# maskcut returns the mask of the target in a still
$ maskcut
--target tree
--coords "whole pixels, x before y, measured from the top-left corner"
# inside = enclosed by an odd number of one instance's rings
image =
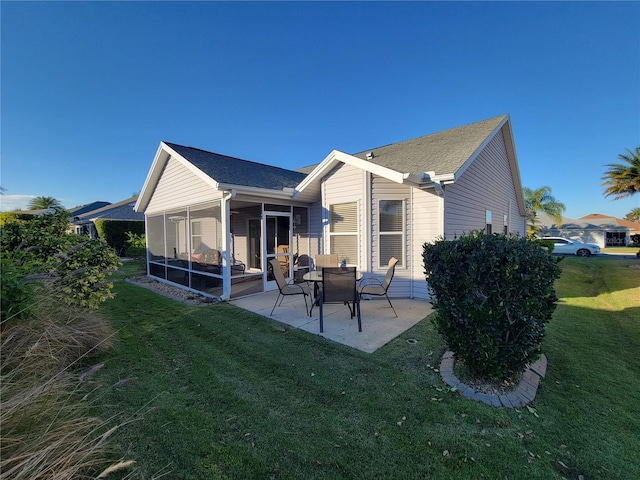
[[[636,222],[640,222],[640,208],[633,208],[631,211],[626,214],[625,219],[631,221]]]
[[[562,215],[566,208],[564,204],[557,201],[551,193],[551,188],[546,185],[535,190],[525,187],[523,190],[525,198],[525,205],[527,217],[527,233],[534,236],[540,229],[538,222],[538,214],[544,213],[550,216],[556,221],[558,225],[562,223]]]
[[[605,197],[613,195],[615,200],[628,197],[640,192],[640,146],[637,146],[634,152],[626,148],[628,154],[621,154],[617,157],[628,164],[620,163],[608,164],[609,169],[602,178],[604,181],[601,185],[605,187]]]
[[[54,197],[42,196],[37,196],[29,201],[27,208],[30,210],[35,210],[46,209],[50,208],[59,209],[63,208],[60,201]]]

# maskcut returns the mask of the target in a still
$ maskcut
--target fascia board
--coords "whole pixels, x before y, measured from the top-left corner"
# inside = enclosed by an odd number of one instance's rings
[[[484,140],[480,145],[455,173],[454,171],[454,181],[460,178],[460,177],[479,155],[482,151],[499,131],[503,126],[509,120],[509,116],[505,114],[505,117],[499,124]]]
[[[218,183],[208,175],[203,172],[165,143],[160,142],[157,152],[142,189],[139,197],[134,207],[135,212],[144,211],[148,205],[151,195],[155,188],[164,167],[170,157],[179,161],[182,165],[215,189],[218,189]]]
[[[526,209],[524,196],[515,148],[511,126],[510,122],[507,122],[505,126],[506,133],[505,138],[506,148],[515,189],[516,191],[516,198],[518,205],[520,214],[524,216],[526,213]]]
[[[404,182],[406,175],[402,173],[378,165],[337,150],[333,150],[296,188],[296,192],[302,192],[310,185],[318,181],[324,176],[339,162],[350,165],[388,179],[400,184]]]
[[[148,172],[139,196],[134,207],[134,211],[138,212],[146,210],[154,187],[158,180],[163,167],[168,158],[168,155],[162,155],[163,151],[163,146],[167,146],[161,141],[151,166]]]

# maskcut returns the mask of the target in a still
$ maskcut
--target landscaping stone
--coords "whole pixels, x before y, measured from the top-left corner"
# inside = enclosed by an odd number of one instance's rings
[[[516,408],[521,407],[530,403],[535,399],[541,378],[545,377],[547,365],[547,360],[545,355],[543,355],[523,373],[517,386],[510,392],[506,394],[490,394],[476,391],[470,386],[460,381],[454,374],[455,355],[452,351],[448,351],[443,354],[439,369],[442,380],[449,386],[457,388],[459,394],[472,400],[481,402],[494,407]]]

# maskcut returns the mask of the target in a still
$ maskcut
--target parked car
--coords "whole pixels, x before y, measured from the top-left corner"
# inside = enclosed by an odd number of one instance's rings
[[[568,255],[574,255],[586,257],[592,255],[596,255],[600,253],[600,248],[598,245],[579,242],[561,237],[543,237],[544,240],[552,240],[554,243],[554,247],[553,254]]]

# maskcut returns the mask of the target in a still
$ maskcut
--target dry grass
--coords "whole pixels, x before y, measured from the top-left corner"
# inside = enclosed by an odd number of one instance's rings
[[[106,440],[113,432],[106,423],[88,415],[89,405],[86,398],[88,374],[80,375],[75,372],[85,366],[90,359],[110,347],[114,333],[108,323],[95,314],[75,311],[48,301],[39,301],[31,316],[19,322],[10,322],[3,325],[0,333],[1,357],[1,397],[0,422],[2,429],[0,444],[0,479],[62,479],[94,477],[111,464]]]

